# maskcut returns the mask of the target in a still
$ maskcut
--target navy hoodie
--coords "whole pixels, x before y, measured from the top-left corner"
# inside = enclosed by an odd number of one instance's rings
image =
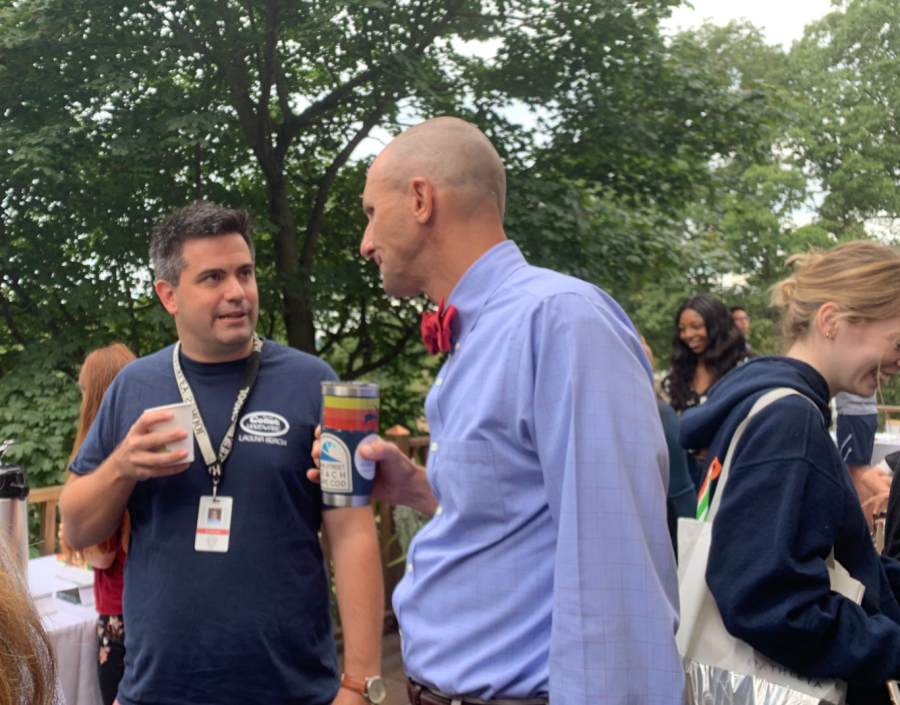
[[[732,371],[710,389],[706,403],[683,414],[680,439],[684,447],[709,449],[707,467],[715,457],[723,463],[733,434],[763,392],[785,386],[801,392],[816,404],[793,395],[773,403],[757,415],[747,427],[735,451],[728,482],[714,526],[706,579],[728,631],[779,663],[807,677],[839,678],[849,683],[848,704],[887,702],[886,680],[900,678],[900,606],[894,591],[900,592],[900,563],[879,556],[875,551],[859,499],[828,430],[830,425],[829,390],[825,379],[811,366],[788,357],[757,357]],[[835,557],[866,589],[861,606],[831,591],[825,560],[833,548]]]

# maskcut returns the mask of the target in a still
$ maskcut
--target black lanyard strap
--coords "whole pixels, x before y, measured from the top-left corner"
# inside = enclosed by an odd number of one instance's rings
[[[192,422],[194,434],[213,483],[213,497],[216,498],[218,485],[224,480],[224,464],[232,449],[234,435],[240,413],[254,385],[260,368],[262,340],[254,332],[252,353],[246,361],[240,382],[240,389],[231,413],[231,424],[222,441],[217,455],[214,450],[191,388],[182,370],[179,359],[180,341],[176,343],[173,352],[173,366],[176,379],[183,402],[192,404]]]

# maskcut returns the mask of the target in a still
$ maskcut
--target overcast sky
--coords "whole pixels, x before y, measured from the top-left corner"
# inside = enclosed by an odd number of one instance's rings
[[[767,43],[781,45],[786,49],[790,49],[792,42],[801,38],[806,25],[830,12],[832,8],[831,0],[692,0],[693,10],[685,4],[675,10],[671,19],[664,24],[666,28],[674,31],[680,26],[686,28],[700,26],[706,18],[718,25],[724,25],[733,19],[745,19],[764,30]]]

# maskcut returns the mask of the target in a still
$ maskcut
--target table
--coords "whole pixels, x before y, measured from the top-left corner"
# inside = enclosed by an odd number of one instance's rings
[[[97,674],[98,649],[96,630],[97,614],[93,608],[73,604],[53,597],[56,613],[44,615],[42,621],[51,638],[57,655],[59,679],[67,705],[102,705]],[[55,577],[56,557],[52,555],[29,560],[28,577],[32,594],[39,594],[71,588],[74,584]]]
[[[872,467],[877,464],[887,455],[894,452],[900,451],[900,438],[896,434],[878,433],[876,434],[871,463]]]

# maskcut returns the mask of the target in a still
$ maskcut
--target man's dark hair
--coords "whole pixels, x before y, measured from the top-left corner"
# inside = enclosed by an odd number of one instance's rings
[[[729,310],[732,314],[737,311],[744,311],[746,314],[746,310],[743,306],[739,305],[733,305],[735,306],[731,306]]]
[[[182,255],[184,243],[189,240],[239,233],[247,244],[250,251],[251,258],[255,263],[255,248],[249,229],[249,216],[247,211],[228,209],[213,203],[202,201],[197,201],[189,205],[177,210],[167,217],[164,221],[153,228],[151,237],[150,254],[156,279],[166,281],[174,286],[178,285],[181,272],[187,264]]]

